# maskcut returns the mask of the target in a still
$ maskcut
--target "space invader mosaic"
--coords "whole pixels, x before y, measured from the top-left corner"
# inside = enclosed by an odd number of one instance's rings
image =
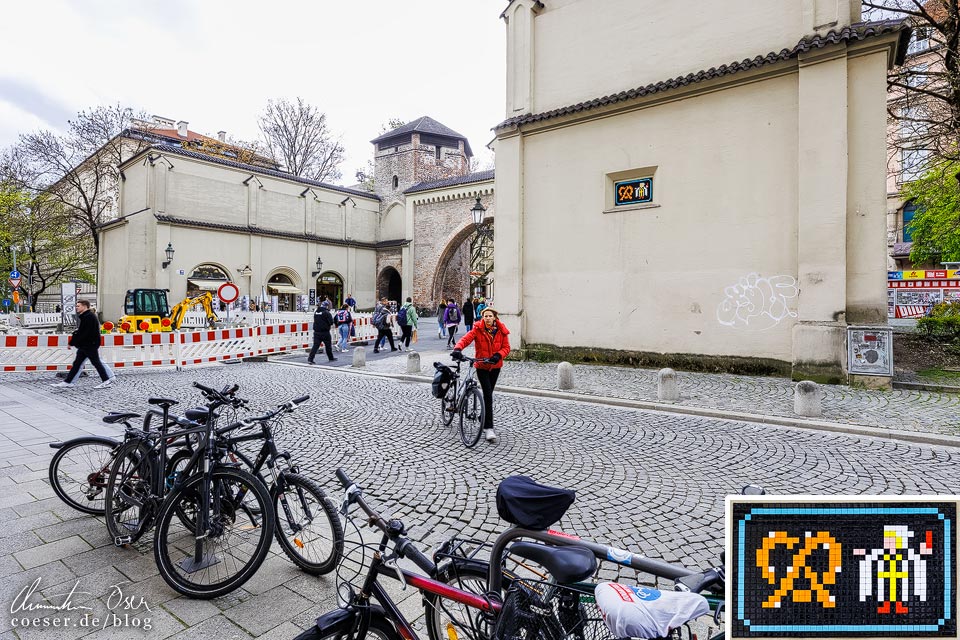
[[[785,637],[914,637],[957,638],[957,504],[956,500],[835,502],[825,496],[824,502],[772,502],[764,495],[763,502],[730,500],[728,530],[732,544],[728,565],[728,632],[732,638]]]

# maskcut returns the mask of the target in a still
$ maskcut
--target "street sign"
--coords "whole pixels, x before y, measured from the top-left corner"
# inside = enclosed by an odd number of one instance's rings
[[[21,282],[21,277],[19,276],[19,272],[12,272],[14,273],[18,273],[18,276],[16,277],[11,276],[9,279],[9,282],[12,288],[18,288]]]
[[[219,286],[217,293],[220,300],[226,304],[230,304],[237,300],[239,296],[239,289],[233,282],[228,282]]]
[[[10,306],[12,302],[10,298],[4,298],[2,302],[4,307],[8,307]]]
[[[14,291],[12,294],[13,303],[15,304],[19,304],[20,300],[20,295],[18,291]]]
[[[21,273],[17,270],[12,270],[9,277],[12,279],[20,279],[21,277]]]

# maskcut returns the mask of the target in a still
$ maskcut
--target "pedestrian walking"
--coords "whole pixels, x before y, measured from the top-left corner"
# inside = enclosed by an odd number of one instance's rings
[[[455,343],[455,338],[458,326],[462,318],[462,313],[455,300],[451,297],[448,301],[447,307],[444,313],[444,325],[447,330],[447,348],[452,349]]]
[[[475,315],[475,311],[473,303],[469,295],[465,300],[462,307],[463,322],[465,327],[465,332],[471,329],[476,320]]]
[[[509,332],[499,319],[498,312],[490,307],[485,307],[481,320],[475,323],[470,331],[462,337],[451,354],[452,359],[461,359],[463,349],[474,342],[475,348],[475,356],[478,360],[475,364],[477,378],[482,390],[485,408],[484,417],[484,430],[487,441],[496,442],[497,436],[494,430],[493,417],[493,392],[503,366],[503,360],[510,353]],[[486,359],[489,363],[481,362]]]
[[[91,309],[90,301],[80,298],[76,303],[76,311],[78,319],[78,329],[72,333],[68,343],[76,349],[77,353],[65,380],[55,383],[52,387],[63,388],[73,387],[75,379],[80,372],[85,361],[89,360],[100,376],[102,382],[94,387],[98,389],[108,387],[113,383],[113,378],[108,372],[99,357],[99,350],[101,339],[99,321]]]
[[[348,349],[348,344],[353,321],[352,314],[351,315],[349,304],[345,302],[335,316],[335,324],[340,337],[338,347],[340,352],[346,352]]]
[[[480,297],[475,305],[475,309],[476,321],[480,321],[482,318],[482,314],[483,310],[487,307],[484,297]]]
[[[446,334],[446,330],[444,324],[444,319],[447,307],[447,302],[442,300],[441,301],[438,306],[437,312],[438,332],[438,338],[442,339]]]
[[[408,297],[403,305],[399,310],[397,316],[397,322],[401,329],[402,333],[400,340],[400,348],[402,351],[404,347],[409,350],[413,332],[416,330],[418,322],[418,315],[416,309],[412,303],[412,297]]]
[[[325,345],[325,350],[329,361],[335,361],[338,359],[333,356],[331,330],[334,324],[334,319],[330,312],[328,303],[325,301],[318,306],[314,314],[313,333],[313,344],[307,360],[308,364],[315,364],[315,356],[321,344]]]
[[[353,298],[352,293],[348,293],[346,298],[345,303],[349,306],[351,313],[356,313],[356,305],[357,303],[355,299]]]
[[[378,331],[378,335],[375,342],[373,352],[378,354],[385,339],[389,341],[391,347],[391,351],[397,351],[392,333],[389,317],[389,305],[388,298],[384,297],[377,304],[371,319],[371,322]]]

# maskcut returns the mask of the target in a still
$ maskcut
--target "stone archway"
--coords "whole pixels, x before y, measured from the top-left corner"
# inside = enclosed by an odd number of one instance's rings
[[[402,279],[400,274],[395,268],[388,266],[383,269],[379,275],[377,284],[378,298],[386,297],[391,301],[396,301],[402,304]]]
[[[441,252],[433,278],[430,290],[432,299],[430,303],[435,309],[441,299],[446,299],[452,297],[461,303],[468,294],[472,295],[470,288],[471,281],[470,268],[472,255],[471,251],[476,231],[476,227],[471,223],[460,230],[453,236]],[[493,223],[492,216],[486,218],[488,225]]]

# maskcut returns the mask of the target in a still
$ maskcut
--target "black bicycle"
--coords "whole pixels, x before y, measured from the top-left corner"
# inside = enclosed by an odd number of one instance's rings
[[[461,355],[454,368],[438,363],[433,364],[441,376],[448,379],[446,391],[441,397],[441,417],[444,425],[450,425],[454,415],[459,414],[459,434],[464,445],[469,448],[475,446],[481,438],[485,417],[485,408],[482,391],[476,378],[473,364],[477,362],[488,363],[486,359],[476,359]],[[464,361],[469,364],[466,375],[461,374],[461,365]]]

